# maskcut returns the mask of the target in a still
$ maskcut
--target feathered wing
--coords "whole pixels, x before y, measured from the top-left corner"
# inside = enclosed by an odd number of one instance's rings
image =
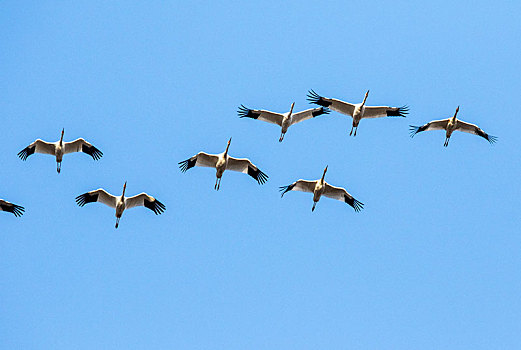
[[[366,106],[364,110],[363,118],[369,118],[392,117],[405,117],[409,112],[409,107],[407,106],[398,107],[380,106]]]
[[[116,208],[117,197],[111,194],[100,188],[96,190],[85,193],[76,197],[76,203],[81,207],[88,203],[99,202],[113,208]]]
[[[328,107],[330,109],[343,114],[348,115],[352,117],[355,109],[355,105],[353,104],[336,99],[327,98],[321,96],[314,91],[310,89],[307,96],[307,100],[311,103],[313,103],[324,107]]]
[[[142,193],[132,197],[125,198],[125,205],[127,209],[139,206],[143,206],[153,211],[157,215],[163,213],[166,209],[165,205],[151,196],[145,193]]]
[[[25,161],[29,156],[35,153],[47,154],[51,155],[55,155],[55,150],[56,144],[37,139],[36,141],[35,141],[18,153],[18,155],[21,159]]]
[[[329,114],[330,112],[329,108],[325,107],[321,107],[319,108],[309,109],[307,110],[292,114],[291,119],[291,125],[310,119],[323,114]]]
[[[248,159],[244,158],[240,159],[231,157],[228,157],[228,161],[226,169],[241,172],[247,174],[256,180],[260,184],[264,184],[268,179],[268,175],[263,172],[259,169]]]
[[[496,142],[497,141],[497,137],[489,135],[486,133],[476,125],[465,122],[458,120],[457,121],[457,128],[456,130],[469,133],[480,136],[484,138],[492,144]]]
[[[411,137],[420,132],[426,131],[437,130],[445,130],[449,119],[444,119],[442,120],[438,120],[432,121],[422,126],[416,126],[410,125],[410,131]]]
[[[281,126],[282,126],[283,114],[278,113],[265,110],[258,110],[250,109],[241,104],[237,112],[240,118],[246,118],[244,117],[260,120]]]
[[[4,200],[0,199],[0,211],[3,211],[13,213],[16,217],[20,217],[24,214],[25,208],[21,206],[14,204]]]
[[[82,152],[87,154],[91,156],[94,160],[98,160],[104,155],[101,151],[88,142],[83,139],[84,138],[79,138],[79,139],[69,142],[64,143],[64,153],[67,154],[77,152]]]
[[[281,186],[279,189],[281,193],[281,197],[283,197],[285,193],[286,193],[293,190],[293,191],[297,191],[308,192],[313,193],[317,182],[319,180],[312,181],[300,179],[289,185],[285,186]]]
[[[364,204],[357,200],[343,188],[333,186],[326,183],[325,185],[324,196],[334,199],[346,202],[348,204],[353,207],[356,212],[358,212],[362,209]]]
[[[203,152],[199,152],[199,153],[188,159],[178,163],[180,168],[182,172],[186,172],[189,169],[195,166],[206,167],[210,167],[215,168],[219,157],[220,156],[216,155],[208,154]]]

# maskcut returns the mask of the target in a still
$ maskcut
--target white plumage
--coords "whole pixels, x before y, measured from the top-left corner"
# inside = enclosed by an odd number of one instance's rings
[[[143,206],[153,211],[157,215],[163,213],[166,209],[165,205],[153,197],[145,193],[141,193],[135,196],[129,197],[125,197],[126,181],[123,188],[122,195],[117,197],[107,192],[103,189],[99,189],[85,193],[76,197],[76,201],[79,206],[82,207],[87,203],[98,202],[102,203],[112,208],[116,209],[116,228],[118,228],[120,218],[125,210],[139,206]]]
[[[336,99],[322,97],[311,89],[308,93],[307,99],[312,103],[325,107],[343,114],[351,116],[353,120],[350,135],[352,135],[354,129],[354,136],[356,136],[358,126],[361,119],[366,118],[395,117],[404,117],[408,114],[409,108],[406,106],[399,107],[381,106],[365,106],[366,101],[369,93],[369,89],[366,93],[363,102],[359,104],[354,104]]]
[[[101,151],[82,138],[69,142],[63,142],[64,130],[62,130],[60,140],[56,142],[48,142],[38,139],[18,153],[18,155],[24,162],[31,155],[35,153],[47,154],[55,156],[57,164],[57,172],[60,173],[63,156],[66,154],[77,152],[82,152],[88,154],[95,160],[99,160],[103,155]]]
[[[314,211],[316,205],[323,194],[326,197],[342,201],[350,205],[357,212],[363,209],[364,204],[357,200],[343,188],[330,185],[324,179],[328,168],[326,165],[322,178],[314,181],[300,179],[289,185],[280,187],[280,191],[282,192],[281,197],[286,193],[290,191],[297,191],[313,193],[313,203],[312,211]]]
[[[268,180],[268,175],[263,172],[248,159],[244,158],[234,158],[229,156],[228,152],[231,141],[231,137],[227,145],[225,152],[217,155],[200,152],[188,159],[178,163],[182,172],[184,172],[196,166],[216,168],[216,182],[214,188],[219,191],[222,175],[226,169],[247,174],[256,180],[259,184],[263,184]]]
[[[248,118],[257,119],[277,125],[281,127],[281,134],[278,142],[282,142],[285,134],[290,126],[317,116],[330,113],[329,109],[324,107],[310,109],[295,113],[292,112],[295,104],[294,101],[290,107],[290,111],[286,113],[278,113],[265,110],[258,110],[250,109],[241,104],[238,110],[238,114],[240,118]]]
[[[417,133],[425,131],[438,130],[446,130],[446,137],[445,141],[444,146],[447,147],[451,136],[454,131],[460,131],[476,135],[484,138],[492,144],[497,141],[497,137],[489,135],[486,133],[476,125],[465,122],[457,119],[457,115],[459,111],[459,106],[458,106],[453,117],[441,120],[435,120],[428,123],[422,126],[410,126],[411,137],[414,137]]]

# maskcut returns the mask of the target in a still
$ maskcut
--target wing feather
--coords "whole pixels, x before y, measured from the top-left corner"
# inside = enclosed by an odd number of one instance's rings
[[[422,126],[416,126],[410,125],[410,133],[411,137],[414,137],[417,133],[425,131],[438,130],[446,129],[447,125],[449,119],[444,119],[442,120],[438,120],[432,121]]]
[[[244,117],[261,120],[267,122],[281,126],[282,126],[282,122],[284,115],[282,114],[265,110],[258,110],[250,109],[241,104],[237,112],[240,118],[246,118]]]
[[[307,100],[311,103],[313,103],[324,107],[328,107],[330,109],[343,114],[348,115],[352,117],[355,109],[355,105],[341,100],[323,97],[318,94],[313,90],[309,90],[307,97]]]
[[[323,114],[329,114],[330,112],[329,108],[325,107],[319,107],[321,108],[316,108],[310,109],[296,113],[292,114],[291,119],[291,125],[310,119]]]
[[[96,190],[85,193],[76,197],[76,203],[81,207],[88,203],[99,202],[113,208],[116,208],[117,197],[111,194],[100,188]]]
[[[104,155],[101,151],[88,142],[82,138],[69,142],[64,143],[64,153],[67,154],[77,152],[82,152],[87,154],[91,156],[94,160],[98,160]]]
[[[161,214],[166,210],[166,206],[162,203],[146,193],[142,193],[132,197],[125,198],[125,207],[128,209],[133,208],[139,206],[143,206],[153,211],[157,215]]]
[[[35,140],[35,141],[18,153],[18,156],[24,161],[31,155],[35,153],[47,154],[51,155],[55,155],[55,150],[56,144],[47,142],[40,139]]]
[[[199,152],[199,153],[188,159],[178,163],[180,168],[182,172],[186,172],[189,169],[195,166],[206,167],[210,167],[215,168],[216,164],[218,160],[219,156],[217,155],[208,154],[203,152]]]
[[[357,200],[343,188],[330,185],[326,183],[325,185],[324,196],[334,199],[346,202],[348,204],[353,207],[356,212],[358,212],[362,209],[364,204]]]
[[[476,125],[459,120],[457,120],[457,126],[456,130],[473,134],[484,138],[492,144],[496,142],[497,141],[497,137],[489,135],[486,133]]]
[[[281,197],[283,197],[285,193],[289,192],[290,191],[299,191],[313,193],[316,185],[317,180],[313,181],[300,179],[289,185],[285,186],[278,187],[281,193]]]
[[[241,172],[247,174],[256,180],[260,184],[264,184],[268,179],[268,175],[263,172],[259,169],[248,159],[244,158],[240,159],[231,157],[228,157],[228,161],[226,169]]]

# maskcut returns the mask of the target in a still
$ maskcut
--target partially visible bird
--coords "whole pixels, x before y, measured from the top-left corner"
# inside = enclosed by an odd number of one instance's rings
[[[76,152],[83,152],[91,156],[95,161],[102,157],[103,153],[91,144],[82,138],[69,142],[63,142],[64,129],[62,129],[60,140],[56,142],[48,142],[38,139],[18,153],[18,156],[24,161],[31,155],[35,153],[49,154],[55,156],[57,164],[57,172],[60,174],[63,155]]]
[[[449,143],[450,138],[452,134],[456,130],[469,133],[480,136],[484,138],[492,144],[497,141],[497,137],[489,135],[486,133],[476,125],[465,122],[457,119],[457,115],[459,111],[459,105],[455,112],[454,116],[446,119],[432,121],[422,126],[416,126],[410,125],[410,134],[412,138],[415,135],[420,132],[434,130],[446,130],[446,138],[444,144],[445,147],[447,147]]]
[[[165,205],[153,197],[145,193],[141,193],[131,197],[125,197],[126,183],[125,182],[121,196],[115,196],[107,192],[103,189],[99,189],[85,193],[76,197],[76,203],[81,207],[88,203],[99,202],[116,209],[116,221],[115,228],[118,228],[120,219],[124,211],[131,208],[139,206],[143,206],[153,211],[157,215],[163,213],[166,209]]]
[[[186,172],[187,170],[196,166],[216,168],[216,181],[214,189],[219,190],[222,177],[225,170],[230,170],[240,172],[247,174],[256,180],[259,184],[263,184],[268,180],[268,175],[263,172],[248,159],[244,158],[234,158],[229,156],[228,152],[231,141],[231,137],[227,144],[226,150],[222,153],[217,155],[200,152],[188,159],[178,163],[182,172]]]
[[[334,199],[342,201],[353,207],[356,212],[358,212],[362,209],[364,204],[357,200],[343,188],[330,185],[324,180],[328,167],[325,167],[322,178],[314,181],[300,179],[289,185],[280,187],[280,191],[282,192],[281,197],[283,197],[286,192],[292,191],[299,191],[313,193],[313,206],[311,210],[314,211],[316,205],[322,195]]]
[[[350,135],[356,136],[358,126],[361,119],[368,118],[393,117],[405,117],[409,112],[409,107],[407,106],[398,107],[380,106],[365,106],[366,101],[369,93],[369,89],[366,93],[362,103],[354,104],[335,99],[323,97],[318,94],[313,90],[309,90],[307,97],[309,102],[325,107],[343,114],[351,116],[353,120]]]
[[[2,199],[0,199],[0,211],[10,212],[14,214],[16,217],[20,217],[24,214],[25,208],[19,205],[14,204],[9,202]]]
[[[290,108],[290,111],[286,113],[278,113],[265,110],[258,110],[250,109],[241,104],[238,110],[238,114],[240,118],[246,117],[260,120],[275,124],[281,127],[281,134],[278,142],[282,142],[289,127],[295,124],[315,117],[324,114],[330,113],[329,109],[324,107],[310,109],[295,113],[292,112],[295,104],[293,101]]]

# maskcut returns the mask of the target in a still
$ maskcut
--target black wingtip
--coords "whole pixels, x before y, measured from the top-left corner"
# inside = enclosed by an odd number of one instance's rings
[[[388,110],[387,112],[387,116],[390,117],[406,117],[409,112],[409,106],[405,105],[392,110]]]
[[[411,125],[409,127],[410,137],[413,138],[419,131],[420,127],[419,126],[415,126]]]
[[[488,140],[490,144],[494,144],[498,141],[498,137],[490,135],[488,135],[487,140]]]

